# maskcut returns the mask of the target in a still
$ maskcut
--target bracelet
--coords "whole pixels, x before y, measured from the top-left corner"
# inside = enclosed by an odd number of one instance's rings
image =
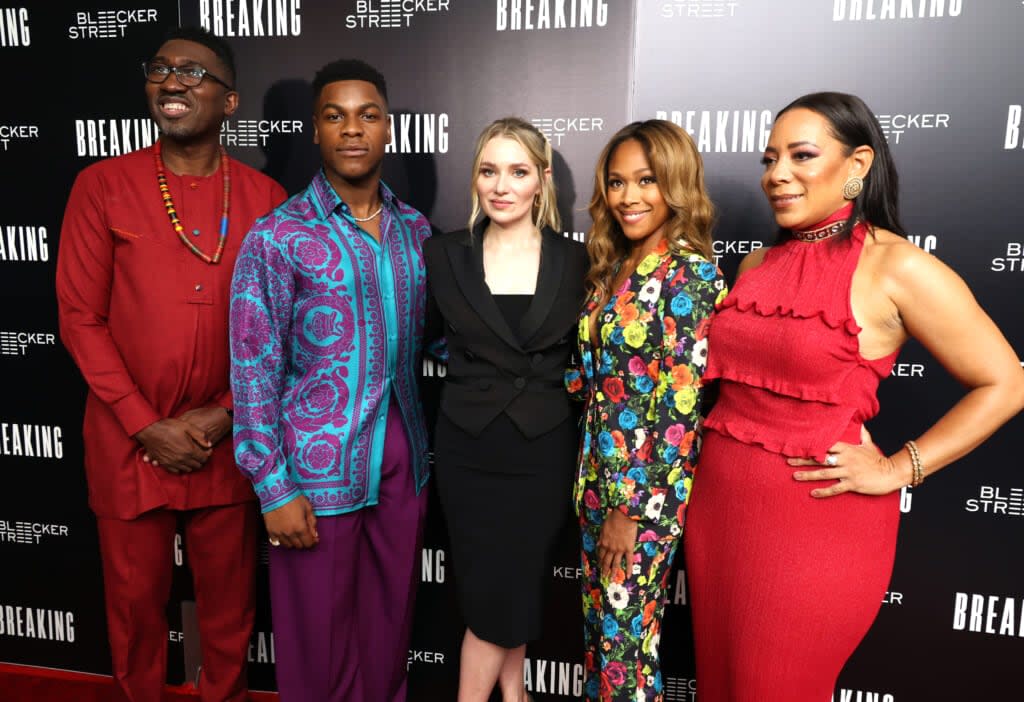
[[[910,456],[912,464],[912,480],[910,484],[911,487],[917,487],[922,484],[924,479],[923,466],[918,448],[914,440],[905,442],[905,446]]]

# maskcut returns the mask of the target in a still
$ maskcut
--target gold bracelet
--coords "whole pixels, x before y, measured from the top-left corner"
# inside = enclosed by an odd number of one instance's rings
[[[911,440],[904,444],[911,458],[912,466],[912,476],[911,487],[917,487],[922,484],[924,479],[923,466],[918,448],[915,441]]]

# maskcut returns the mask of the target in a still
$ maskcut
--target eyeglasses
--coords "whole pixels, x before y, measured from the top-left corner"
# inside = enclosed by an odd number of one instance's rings
[[[191,66],[173,67],[162,63],[146,61],[142,63],[143,74],[148,82],[159,84],[164,83],[173,72],[181,86],[196,87],[200,85],[205,77],[208,77],[230,90],[234,89],[229,84],[200,66]]]

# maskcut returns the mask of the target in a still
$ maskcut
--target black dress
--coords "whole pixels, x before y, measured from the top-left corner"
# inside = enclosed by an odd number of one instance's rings
[[[440,412],[435,435],[435,476],[450,538],[453,567],[459,603],[466,624],[479,638],[510,649],[540,637],[546,588],[551,578],[552,553],[556,539],[571,513],[572,473],[579,441],[576,423],[571,417],[536,438],[527,439],[509,416],[502,412],[476,437],[463,430]],[[494,299],[510,327],[516,332],[533,296],[529,295],[494,295]]]

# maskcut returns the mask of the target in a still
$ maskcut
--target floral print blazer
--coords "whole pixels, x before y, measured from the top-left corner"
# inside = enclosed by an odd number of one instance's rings
[[[702,399],[701,378],[706,365],[711,317],[716,305],[727,295],[727,287],[719,267],[692,251],[672,252],[664,241],[641,261],[632,275],[614,292],[597,318],[600,346],[591,343],[590,317],[600,300],[592,295],[578,321],[578,362],[566,371],[566,386],[571,395],[586,402],[575,497],[577,513],[601,524],[608,508],[616,508],[640,523],[639,541],[678,537],[681,532],[697,454]]]

